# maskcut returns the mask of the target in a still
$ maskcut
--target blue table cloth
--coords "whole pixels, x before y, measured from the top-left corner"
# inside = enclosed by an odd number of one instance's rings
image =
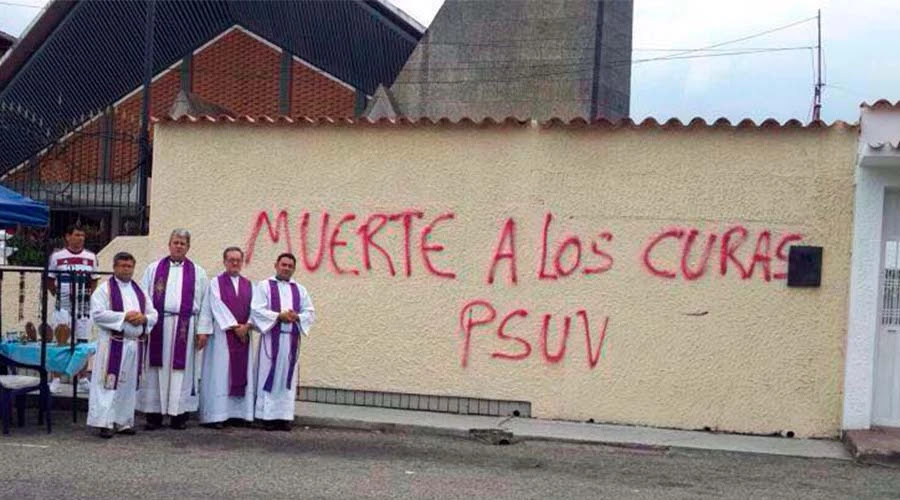
[[[48,343],[46,347],[46,367],[49,371],[63,373],[69,376],[73,376],[81,371],[86,365],[90,355],[96,352],[96,343],[84,343],[76,345],[73,352],[70,346],[59,346]],[[20,363],[35,365],[40,365],[40,358],[41,346],[40,342],[31,342],[24,344],[12,341],[0,342],[0,354]]]

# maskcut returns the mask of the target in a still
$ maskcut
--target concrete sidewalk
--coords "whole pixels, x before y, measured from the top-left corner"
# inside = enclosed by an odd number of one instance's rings
[[[846,460],[852,459],[842,444],[835,440],[813,440],[739,435],[602,424],[594,424],[512,417],[489,417],[318,403],[297,401],[297,425],[403,432],[416,432],[477,438],[494,442],[524,440],[547,440],[656,449],[680,448]]]
[[[388,432],[414,432],[479,439],[497,444],[503,440],[510,442],[518,440],[546,440],[652,449],[679,448],[845,460],[854,460],[843,444],[836,440],[815,440],[741,435],[604,424],[594,424],[512,417],[493,417],[442,413],[296,401],[296,425],[347,429],[380,430]],[[54,396],[54,401],[71,400],[71,385],[63,384],[63,390]],[[78,393],[78,399],[87,399],[87,393]]]

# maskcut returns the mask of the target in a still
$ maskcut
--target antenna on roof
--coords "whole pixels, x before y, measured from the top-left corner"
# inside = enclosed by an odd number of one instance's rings
[[[822,89],[824,85],[822,78],[822,53],[821,30],[821,10],[819,9],[817,13],[817,32],[818,36],[817,49],[817,79],[814,90],[813,121],[818,121],[821,119],[822,95]]]

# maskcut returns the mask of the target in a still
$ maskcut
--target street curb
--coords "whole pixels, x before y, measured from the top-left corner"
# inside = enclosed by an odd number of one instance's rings
[[[388,433],[430,435],[435,435],[471,439],[471,430],[466,430],[419,425],[377,422],[349,419],[340,419],[323,417],[295,416],[294,426],[303,426],[332,429],[343,429],[367,431],[378,431]]]
[[[494,445],[511,444],[526,441],[557,442],[570,444],[595,445],[634,450],[643,451],[665,452],[670,451],[673,447],[665,445],[658,445],[612,441],[604,441],[564,438],[517,434],[501,427],[489,428],[473,428],[465,430],[453,428],[365,421],[361,420],[321,417],[295,416],[295,425],[317,428],[371,431],[400,434],[432,435],[459,438],[486,442],[490,439],[479,438],[479,434],[487,432],[497,431],[512,436],[509,443],[489,442]]]
[[[381,432],[387,433],[443,436],[471,440],[493,445],[513,444],[530,441],[537,442],[549,442],[584,445],[601,446],[638,452],[663,453],[675,451],[737,453],[755,455],[779,456],[789,458],[834,460],[841,461],[853,461],[852,457],[815,456],[750,450],[720,449],[716,448],[685,446],[677,444],[653,444],[634,441],[573,438],[561,436],[551,436],[532,434],[518,434],[504,427],[502,422],[499,426],[476,428],[442,427],[402,423],[375,422],[350,418],[318,417],[296,415],[295,425],[318,428],[339,429]]]
[[[708,451],[715,451],[695,448],[650,444],[634,442],[610,441],[580,439],[538,436],[530,436],[526,435],[522,436],[517,435],[515,439],[523,441],[558,442],[570,444],[593,445],[639,451],[668,452],[676,449]]]
[[[848,461],[867,464],[897,467],[900,463],[900,455],[893,456],[861,454],[844,439],[841,444],[846,453],[842,458],[837,456],[769,451],[750,446],[757,449],[736,449],[725,447],[683,445],[684,438],[674,437],[675,442],[667,438],[644,441],[631,439],[627,437],[598,435],[588,438],[534,432],[527,428],[517,431],[511,416],[505,419],[486,419],[479,417],[470,422],[458,421],[452,424],[425,425],[415,420],[400,423],[368,418],[303,415],[302,411],[295,415],[295,427],[308,427],[390,433],[399,435],[406,434],[439,436],[470,440],[490,445],[503,445],[532,441],[601,446],[638,452],[663,453],[677,450],[734,453]],[[54,409],[71,409],[72,398],[54,397]],[[87,400],[80,406],[79,416],[87,408]]]

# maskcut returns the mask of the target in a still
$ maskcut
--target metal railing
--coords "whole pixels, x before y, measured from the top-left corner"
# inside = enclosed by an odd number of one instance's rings
[[[123,208],[139,209],[140,197],[138,193],[139,147],[138,137],[130,130],[126,132],[100,132],[89,130],[77,130],[37,154],[14,170],[3,173],[2,182],[12,189],[34,199],[48,203],[53,208],[83,208],[100,209]]]
[[[30,267],[0,266],[0,329],[5,341],[10,341],[9,333],[14,332],[17,340],[40,341],[41,384],[46,384],[47,343],[58,335],[62,335],[62,322],[51,327],[49,315],[51,310],[58,311],[64,306],[60,303],[61,289],[60,285],[64,282],[68,284],[69,335],[66,341],[71,351],[75,350],[77,342],[78,320],[89,316],[91,283],[95,279],[113,274],[109,272],[91,272],[64,270],[51,270],[46,267]],[[17,310],[12,314],[3,307],[8,295],[10,275],[18,278]],[[78,405],[77,400],[78,377],[76,373],[72,379],[72,406],[73,422],[77,422]],[[51,309],[49,298],[49,281],[53,276],[57,285],[55,303]],[[39,303],[35,306],[34,302],[26,299],[38,296]],[[39,279],[36,290],[33,280]],[[33,326],[36,319],[39,326]],[[8,329],[15,325],[14,331]],[[59,337],[56,345],[60,345]]]

